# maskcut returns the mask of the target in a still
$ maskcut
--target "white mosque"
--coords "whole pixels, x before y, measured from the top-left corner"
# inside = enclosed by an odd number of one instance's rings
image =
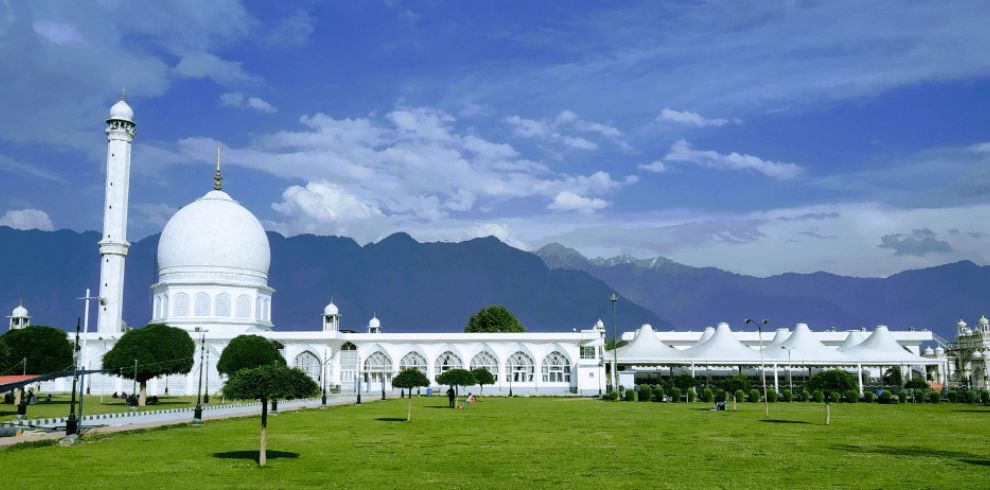
[[[270,319],[275,291],[268,283],[271,248],[259,219],[222,189],[219,148],[213,187],[200,198],[177,211],[163,228],[157,253],[158,281],[151,288],[153,307],[151,321],[185,329],[206,348],[205,383],[213,393],[224,383],[215,366],[220,354],[233,337],[243,334],[261,335],[277,343],[285,359],[334,391],[393,392],[390,381],[403,368],[421,369],[430,379],[451,368],[487,368],[497,377],[496,385],[484,389],[486,393],[598,395],[619,372],[618,383],[628,386],[645,377],[687,372],[697,376],[723,375],[734,371],[773,373],[775,385],[783,374],[797,375],[833,365],[857,371],[861,381],[889,368],[924,372],[934,381],[945,381],[945,358],[921,356],[920,345],[934,340],[930,331],[892,332],[882,325],[873,332],[811,332],[806,324],[773,332],[732,332],[726,323],[703,331],[654,332],[648,325],[622,335],[623,345],[615,352],[604,350],[605,327],[600,320],[592,326],[564,332],[486,333],[385,333],[377,316],[370,319],[366,333],[340,331],[340,310],[331,300],[322,311],[320,331],[277,330]],[[101,270],[97,329],[84,335],[82,362],[86,369],[99,369],[102,357],[123,334],[122,305],[124,266],[129,244],[126,237],[131,146],[135,133],[134,112],[122,98],[111,107],[107,130],[108,140],[106,194],[103,237],[99,243]],[[199,355],[189,375],[175,375],[149,381],[149,394],[196,394],[200,364]],[[93,394],[130,391],[130,382],[111,375],[87,376],[87,387]],[[10,328],[24,328],[31,320],[21,304],[10,316]],[[55,380],[42,387],[59,391],[64,380]]]

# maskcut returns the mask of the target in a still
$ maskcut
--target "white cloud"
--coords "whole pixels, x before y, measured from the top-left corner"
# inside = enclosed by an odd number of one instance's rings
[[[130,207],[143,216],[146,221],[159,229],[163,228],[167,222],[179,209],[162,203],[135,203]]]
[[[528,245],[513,235],[508,225],[500,223],[480,223],[474,225],[466,234],[464,239],[468,239],[480,237],[493,236],[497,238],[504,243],[516,248],[523,250],[528,250]]]
[[[15,229],[24,230],[36,229],[44,231],[52,231],[54,227],[50,217],[43,211],[36,209],[27,208],[18,210],[10,210],[0,217],[0,226],[7,226]]]
[[[598,144],[581,136],[577,136],[573,133],[593,133],[610,141],[625,153],[633,151],[633,147],[626,142],[623,134],[617,127],[581,118],[574,111],[564,110],[551,120],[534,120],[515,115],[504,118],[503,122],[512,127],[513,134],[519,137],[533,139],[561,144],[572,149],[585,150],[595,150],[599,148]]]
[[[58,45],[73,44],[80,44],[84,42],[82,35],[70,24],[60,22],[48,21],[36,22],[32,25],[34,32],[51,42]]]
[[[220,95],[222,105],[227,106],[241,108],[247,108],[256,110],[267,113],[273,113],[277,112],[277,108],[265,101],[257,97],[246,97],[242,92],[229,92]]]
[[[196,52],[182,57],[178,64],[173,68],[173,72],[182,77],[189,78],[205,78],[210,79],[219,84],[224,85],[235,83],[253,82],[254,78],[245,72],[240,62],[225,60],[213,54],[205,52]]]
[[[803,172],[803,168],[793,163],[765,160],[755,156],[733,152],[728,154],[723,154],[709,150],[695,150],[688,141],[680,140],[672,145],[669,152],[664,159],[668,161],[693,163],[700,166],[723,170],[745,170],[754,171],[769,177],[780,180],[793,179]]]
[[[713,126],[717,127],[729,123],[729,120],[721,118],[706,118],[695,112],[682,111],[678,111],[667,108],[664,108],[656,119],[658,121],[667,121],[682,124],[693,125],[699,127]]]
[[[585,197],[569,191],[562,191],[555,196],[553,201],[546,208],[556,211],[576,211],[585,213],[589,213],[606,207],[608,203],[602,199]]]
[[[662,160],[657,160],[647,164],[641,164],[637,166],[638,169],[656,173],[663,173],[668,171],[668,168]]]

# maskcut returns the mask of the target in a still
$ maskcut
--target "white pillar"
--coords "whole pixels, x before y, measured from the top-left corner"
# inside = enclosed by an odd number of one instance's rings
[[[125,258],[129,247],[126,237],[131,146],[135,132],[135,125],[133,121],[133,112],[123,99],[123,94],[121,100],[112,107],[107,129],[108,144],[103,233],[99,245],[101,260],[100,285],[100,306],[98,310],[98,324],[97,331],[103,334],[114,334],[122,331],[122,307]]]
[[[775,391],[779,393],[780,392],[778,382],[778,366],[775,362],[773,365],[774,388]]]
[[[861,396],[864,394],[863,379],[863,373],[862,364],[857,364],[857,369],[858,383],[859,393]]]

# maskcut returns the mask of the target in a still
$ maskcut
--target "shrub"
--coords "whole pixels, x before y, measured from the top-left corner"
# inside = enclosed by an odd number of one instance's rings
[[[784,390],[781,395],[783,401],[788,403],[792,402],[794,398],[794,393],[790,390]]]
[[[715,399],[714,393],[712,389],[706,387],[702,393],[702,400],[707,403],[714,403]]]
[[[851,389],[846,391],[846,401],[849,403],[857,403],[859,400],[859,394],[858,390]]]
[[[801,394],[801,401],[807,402],[811,402],[812,400],[812,396],[810,392],[806,389],[804,389]]]
[[[981,403],[986,404],[990,403],[990,391],[986,390],[981,390],[980,395],[980,399]]]
[[[736,402],[740,402],[744,401],[745,397],[745,392],[741,389],[737,389],[734,394],[734,398]]]
[[[829,392],[830,396],[829,398],[830,402],[834,402],[837,403],[841,402],[843,398],[842,393],[842,392],[833,390]]]
[[[681,389],[675,386],[673,387],[672,387],[670,391],[670,395],[672,400],[672,402],[677,403],[681,401]]]
[[[936,404],[940,403],[941,399],[941,393],[938,391],[933,391],[929,394],[931,403]]]
[[[760,402],[761,400],[760,392],[757,388],[753,388],[749,390],[748,395],[748,401],[754,403]]]
[[[688,403],[689,402],[693,402],[697,401],[697,397],[698,397],[697,393],[696,388],[692,386],[688,389],[686,393]]]
[[[876,395],[871,391],[866,391],[864,394],[864,401],[867,403],[871,403],[875,402],[876,398]]]
[[[963,394],[963,399],[965,403],[974,403],[978,400],[977,399],[976,393],[972,390],[966,390]]]
[[[663,402],[665,400],[666,394],[666,393],[663,387],[659,386],[658,385],[655,391],[654,390],[655,401],[659,402]]]
[[[951,389],[948,393],[948,401],[951,403],[957,403],[959,399],[959,396],[957,392]]]
[[[651,387],[646,384],[642,384],[644,385],[640,385],[639,396],[639,401],[644,402],[648,402],[652,400],[653,395],[653,391]]]
[[[627,389],[625,392],[625,401],[637,401],[637,393],[632,389]]]
[[[612,401],[617,401],[619,398],[619,392],[616,390],[610,390],[608,394],[608,399]]]
[[[883,404],[887,404],[896,403],[893,399],[893,394],[888,390],[883,390],[879,397],[879,402]]]
[[[825,401],[825,397],[824,393],[820,390],[815,390],[812,394],[812,398],[815,402],[819,402],[820,403]]]
[[[767,401],[771,403],[776,402],[778,397],[778,394],[776,390],[772,388],[768,388],[767,391]]]

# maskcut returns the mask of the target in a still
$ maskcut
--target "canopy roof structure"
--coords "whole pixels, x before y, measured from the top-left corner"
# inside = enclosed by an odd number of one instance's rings
[[[877,326],[874,332],[868,335],[861,331],[850,331],[842,345],[837,349],[826,346],[816,337],[807,324],[797,323],[792,331],[783,328],[777,329],[772,340],[763,349],[751,348],[740,342],[727,323],[721,322],[716,328],[708,327],[696,343],[682,350],[664,344],[648,324],[642,325],[628,344],[618,348],[619,363],[628,364],[655,364],[678,365],[698,364],[713,365],[753,365],[761,363],[781,364],[781,363],[828,366],[873,365],[920,365],[937,364],[938,360],[919,356],[901,346],[884,325]]]

